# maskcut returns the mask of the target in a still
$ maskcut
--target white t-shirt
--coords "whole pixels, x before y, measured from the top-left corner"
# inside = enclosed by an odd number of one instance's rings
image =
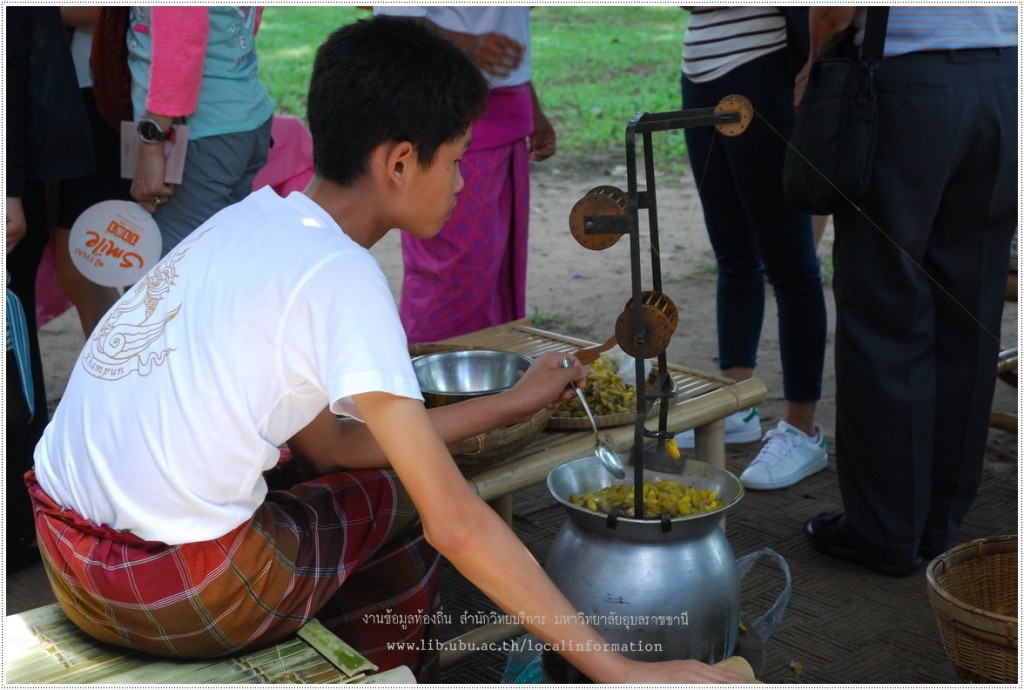
[[[246,520],[263,501],[267,488],[261,474],[279,461],[279,447],[329,405],[334,413],[358,416],[350,396],[374,390],[422,400],[406,341],[386,279],[371,253],[351,240],[324,210],[298,191],[283,199],[267,187],[219,213],[184,240],[112,308],[82,350],[61,401],[35,453],[39,484],[55,501],[98,523],[151,540],[174,544],[218,538]]]
[[[517,86],[529,82],[531,77],[530,19],[528,6],[402,6],[380,5],[373,8],[375,14],[426,18],[443,29],[476,35],[481,35],[492,32],[507,36],[524,46],[523,58],[519,66],[505,77],[499,77],[483,72],[491,88]]]

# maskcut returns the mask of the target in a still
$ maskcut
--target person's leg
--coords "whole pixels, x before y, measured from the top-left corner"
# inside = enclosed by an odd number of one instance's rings
[[[707,233],[715,255],[717,274],[716,299],[716,329],[718,337],[718,363],[721,375],[737,381],[750,379],[755,371],[764,313],[764,268],[735,184],[735,161],[729,150],[735,143],[710,127],[684,128],[688,160],[697,186]],[[693,83],[684,74],[681,78],[682,105],[687,109],[716,107],[725,96],[736,93],[732,74],[712,82]],[[760,415],[756,407],[731,414],[725,421],[726,443],[748,443],[761,439]],[[695,432],[688,430],[675,436],[680,448],[694,448]]]
[[[54,235],[55,264],[60,287],[77,309],[84,335],[88,339],[98,323],[121,294],[116,288],[98,285],[82,275],[72,260],[68,243],[70,231],[79,215],[95,204],[110,200],[131,200],[131,181],[121,177],[120,134],[109,126],[97,110],[92,88],[81,90],[89,117],[94,145],[95,170],[93,174],[78,178],[59,181],[59,209]]]
[[[101,319],[121,295],[116,288],[99,285],[85,277],[74,264],[69,251],[70,228],[60,227],[53,229],[56,272],[61,289],[72,302],[77,310],[83,333],[88,340]]]
[[[346,578],[345,583],[316,614],[320,622],[383,669],[404,665],[409,667],[421,683],[439,681],[439,651],[440,596],[437,584],[439,555],[427,542],[419,529],[383,546],[370,560]]]
[[[738,142],[719,135],[711,127],[692,127],[684,130],[689,161],[697,186],[709,239],[715,254],[717,269],[716,314],[719,366],[723,374],[738,380],[751,377],[757,363],[757,354],[764,312],[764,269],[749,222],[735,182],[737,156],[732,152]],[[693,83],[684,76],[681,81],[684,108],[690,109],[716,106],[725,95],[734,94],[734,82],[727,77],[708,83]]]
[[[177,185],[167,203],[160,206],[154,215],[163,239],[163,256],[168,253],[187,236],[220,210],[242,199],[249,193],[257,172],[266,163],[272,122],[268,121],[255,130],[199,139],[189,141],[181,185]]]
[[[273,118],[269,118],[262,125],[252,132],[239,135],[242,141],[241,145],[235,147],[238,152],[238,164],[240,172],[228,196],[228,201],[226,205],[237,203],[249,195],[253,190],[254,183],[258,174],[266,165],[269,159],[269,152],[273,143],[272,136],[272,130]]]
[[[948,334],[937,332],[936,288],[948,279],[934,273],[927,254],[950,175],[956,169],[963,124],[956,115],[963,99],[946,85],[947,70],[923,54],[887,59],[879,73],[879,129],[871,192],[860,208],[835,214],[834,281],[837,315],[835,346],[837,419],[836,440],[837,467],[846,514],[833,540],[843,541],[882,564],[910,570],[918,564],[919,545],[930,508],[936,453],[945,451],[935,447],[941,397],[937,338]]]
[[[8,573],[38,561],[31,505],[21,476],[33,466],[34,450],[49,419],[43,368],[37,333],[35,294],[36,273],[48,240],[46,193],[43,183],[32,182],[27,185],[22,200],[27,223],[27,233],[7,257],[7,288],[20,299],[25,314],[35,410],[31,419],[26,423],[16,423],[5,417],[5,534]],[[7,387],[4,396],[21,395],[20,389]]]
[[[952,86],[963,104],[958,170],[946,187],[923,265],[942,287],[932,285],[936,309],[936,375],[937,379],[934,471],[932,475],[931,502],[921,542],[921,553],[925,558],[943,552],[953,540],[980,486],[995,377],[995,362],[1001,349],[1000,330],[1005,291],[1005,260],[1016,225],[1017,180],[1016,137],[1013,128],[1017,121],[1015,57],[985,52],[960,56],[954,73],[960,81]]]
[[[828,224],[829,216],[825,215],[813,215],[812,220],[813,234],[815,247],[818,247],[826,229]]]
[[[703,202],[727,188],[730,198],[720,198],[715,206],[715,219],[706,221],[719,263],[719,311],[720,367],[725,375],[740,379],[753,375],[763,313],[763,271],[773,283],[778,310],[785,399],[784,424],[765,435],[765,446],[741,477],[746,487],[756,489],[783,488],[828,465],[823,436],[814,422],[824,360],[826,320],[822,286],[809,218],[787,208],[781,184],[781,168],[786,146],[785,135],[792,127],[792,96],[783,53],[772,54],[739,67],[714,82],[713,89],[683,81],[684,101],[693,107],[714,105],[729,93],[744,93],[758,104],[758,116],[740,136],[729,138],[710,131],[687,130],[688,149],[692,139],[691,160],[696,172],[705,155],[708,162],[706,170],[713,173],[714,147],[718,147],[723,163],[716,168],[730,172],[728,178],[717,181],[713,190],[703,191],[714,179],[697,177]],[[747,362],[739,351],[731,353],[722,343],[737,343],[736,334],[746,335]],[[742,304],[757,299],[758,316],[753,320],[749,311],[755,306]],[[757,263],[756,287],[750,270],[752,257]],[[740,420],[729,419],[726,426],[737,426]],[[733,297],[723,298],[723,286]]]
[[[233,654],[269,646],[294,632],[323,609],[356,571],[372,568],[406,550],[410,555],[375,591],[386,603],[370,597],[360,604],[368,611],[384,610],[389,606],[405,622],[423,614],[436,600],[436,554],[422,542],[410,501],[403,500],[394,476],[381,470],[330,474],[281,490],[273,490],[250,520],[224,536],[212,541],[174,546],[148,542],[91,523],[53,503],[29,473],[26,478],[36,509],[36,526],[50,583],[65,613],[85,632],[105,642],[163,656],[198,658]],[[411,630],[383,627],[384,636],[394,633],[393,642],[408,643],[402,663],[416,664],[426,625]],[[370,659],[391,663],[393,658],[368,649]],[[373,621],[359,618],[354,625],[374,626]]]
[[[784,52],[767,55],[736,70],[737,93],[749,93],[758,105],[758,115],[744,133],[728,143],[725,150],[731,158],[735,184],[777,303],[780,352],[783,375],[784,421],[809,436],[816,435],[814,414],[821,390],[826,343],[827,319],[819,263],[814,243],[810,217],[792,210],[786,202],[781,180],[781,170],[793,122],[792,89]]]

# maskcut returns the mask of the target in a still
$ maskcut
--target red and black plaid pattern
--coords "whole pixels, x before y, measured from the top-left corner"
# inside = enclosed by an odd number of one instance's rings
[[[420,651],[437,647],[422,640],[437,631],[429,623],[439,608],[437,585],[438,554],[428,545],[392,473],[374,470],[336,473],[270,491],[263,505],[250,520],[216,540],[178,545],[143,541],[131,534],[92,524],[72,510],[60,508],[39,486],[32,470],[25,477],[34,506],[38,540],[49,580],[62,609],[83,631],[102,641],[161,656],[189,658],[217,657],[268,646],[293,633],[313,616],[383,669],[407,664],[421,678],[436,670],[437,655]]]

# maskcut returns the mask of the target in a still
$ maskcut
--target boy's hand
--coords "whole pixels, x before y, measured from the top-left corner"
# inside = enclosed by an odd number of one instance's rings
[[[567,368],[562,366],[563,353],[547,352],[535,358],[534,362],[516,385],[510,390],[502,394],[509,397],[522,415],[521,421],[528,421],[541,409],[546,407],[552,409],[563,400],[575,396],[568,385],[572,380],[582,387],[586,385],[586,376],[590,373],[590,368],[581,364],[575,356],[568,354],[571,365]]]

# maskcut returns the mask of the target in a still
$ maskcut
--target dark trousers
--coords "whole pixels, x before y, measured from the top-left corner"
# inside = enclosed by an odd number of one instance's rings
[[[871,190],[861,209],[835,215],[834,288],[837,310],[835,349],[837,396],[836,449],[839,477],[850,534],[861,549],[888,563],[902,564],[946,550],[955,535],[980,484],[995,378],[1010,242],[1017,225],[1017,53],[1015,49],[912,54],[885,60],[879,70],[879,137]]]
[[[5,479],[5,531],[9,568],[35,539],[34,521],[28,494],[23,477],[32,466],[34,449],[48,421],[47,401],[37,331],[35,308],[35,284],[37,271],[49,236],[47,218],[45,184],[41,182],[29,182],[26,187],[22,200],[28,228],[25,236],[6,259],[6,266],[10,281],[8,286],[21,300],[25,313],[28,331],[35,401],[35,413],[29,424],[17,424],[5,419],[6,442],[4,451]],[[20,391],[7,389],[4,396],[20,395]]]
[[[750,100],[757,115],[740,136],[728,137],[707,126],[684,129],[689,160],[697,184],[707,230],[717,263],[717,317],[719,366],[723,369],[756,366],[764,315],[766,278],[772,286],[777,307],[784,398],[799,403],[819,400],[826,343],[827,317],[818,259],[809,216],[794,211],[786,204],[781,183],[786,142],[793,125],[793,83],[785,51],[778,51],[749,62],[712,81],[698,84],[682,77],[683,106],[688,109],[714,107],[727,95],[742,94]]]

